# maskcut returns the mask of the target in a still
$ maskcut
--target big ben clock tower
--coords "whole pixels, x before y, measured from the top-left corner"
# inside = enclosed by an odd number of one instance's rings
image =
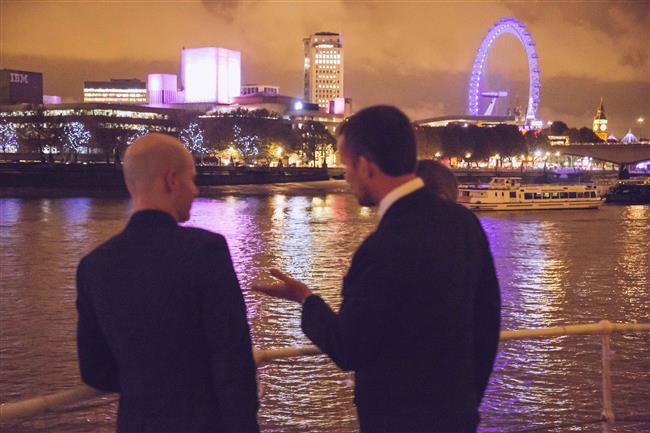
[[[596,112],[593,122],[593,132],[600,138],[606,142],[608,137],[607,128],[607,121],[604,109],[603,98],[601,97],[600,105]]]

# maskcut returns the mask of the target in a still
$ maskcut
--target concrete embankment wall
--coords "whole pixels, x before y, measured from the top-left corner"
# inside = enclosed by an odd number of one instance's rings
[[[126,189],[123,179],[121,166],[108,164],[16,163],[2,163],[0,167],[0,188],[72,188],[97,189],[108,192],[126,193]],[[328,180],[330,176],[327,169],[319,168],[309,168],[243,167],[211,166],[198,166],[196,181],[198,186],[235,185],[314,181]]]

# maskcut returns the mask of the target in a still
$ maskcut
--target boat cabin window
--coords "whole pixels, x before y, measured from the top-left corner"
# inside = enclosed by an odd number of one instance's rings
[[[550,192],[544,192],[543,195],[543,199],[550,199]]]
[[[569,197],[568,192],[560,192],[560,197],[561,199],[565,199]]]
[[[569,198],[575,198],[577,197],[577,193],[575,192],[569,192]]]
[[[542,199],[542,194],[540,193],[534,193],[534,198],[535,200],[539,200]]]
[[[596,192],[595,191],[591,191],[590,193],[590,197],[593,198],[597,197],[596,196]]]
[[[584,198],[584,193],[582,192],[578,192],[577,194],[577,198]]]
[[[510,192],[509,195],[510,198],[515,198],[517,197],[517,193],[515,192]]]
[[[527,200],[531,200],[533,198],[533,194],[531,193],[526,193],[525,192],[524,197]]]
[[[557,192],[552,192],[551,194],[551,198],[554,199],[559,199],[559,194],[561,193]]]

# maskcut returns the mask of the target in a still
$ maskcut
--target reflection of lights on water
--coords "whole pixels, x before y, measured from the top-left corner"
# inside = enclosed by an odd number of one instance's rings
[[[77,198],[75,199],[67,199],[62,203],[65,216],[65,221],[68,223],[77,225],[81,224],[85,224],[87,222],[89,209],[92,201],[88,198]]]
[[[286,207],[287,199],[285,195],[280,194],[276,194],[272,200],[272,212],[273,210],[272,219],[275,222],[280,221],[284,221],[285,217],[285,213],[284,211]]]
[[[362,206],[361,206],[359,210],[359,214],[364,217],[369,217],[373,215],[373,212],[371,208],[370,207]]]
[[[49,199],[45,199],[43,200],[42,200],[40,205],[40,209],[42,213],[42,217],[41,220],[47,222],[49,219],[49,215],[51,212],[51,202]]]
[[[9,227],[13,225],[19,221],[20,215],[21,204],[20,200],[16,199],[3,199],[0,208],[0,226]],[[42,209],[42,203],[41,206]]]
[[[511,214],[505,215],[494,214],[487,217],[481,217],[481,222],[489,239],[500,281],[503,306],[503,329],[531,328],[556,325],[561,316],[561,311],[566,297],[568,270],[562,238],[568,235],[562,232],[562,226],[546,220],[544,216]],[[515,414],[526,411],[542,412],[549,402],[547,384],[539,386],[543,381],[552,382],[553,401],[557,400],[557,395],[565,395],[571,392],[564,375],[569,367],[574,365],[570,362],[563,362],[560,354],[555,353],[566,348],[565,337],[541,340],[506,341],[501,345],[493,381],[483,406],[494,412]],[[522,395],[530,395],[532,399],[521,405],[511,405],[512,399],[521,403]]]
[[[287,203],[287,199],[286,195],[280,194],[276,194],[273,198],[273,204],[276,206],[283,206]]]
[[[503,329],[544,326],[530,312],[538,314],[551,325],[594,321],[595,314],[627,321],[647,314],[650,226],[650,206],[605,206],[597,211],[479,214],[497,262],[504,303]],[[311,197],[294,200],[290,192],[285,196],[275,194],[263,199],[243,195],[197,200],[193,210],[191,224],[219,232],[227,236],[247,303],[256,348],[308,344],[299,328],[300,306],[251,294],[246,283],[264,273],[270,264],[284,266],[289,255],[312,257],[305,278],[336,310],[341,278],[357,245],[376,227],[376,210],[360,207],[350,193],[321,196],[321,207],[333,207],[335,218],[318,221]],[[18,211],[11,200],[0,200],[3,247],[0,251],[0,262],[12,278],[3,278],[4,294],[17,293],[0,307],[13,314],[9,332],[24,333],[29,339],[43,336],[69,342],[69,321],[74,318],[74,290],[70,272],[86,250],[121,229],[127,214],[125,205],[93,200],[86,226],[79,226],[87,239],[76,242],[61,242],[65,213],[60,200],[20,200]],[[599,400],[593,398],[600,385],[598,337],[575,336],[557,339],[509,341],[501,345],[497,367],[483,405],[485,425],[492,431],[519,430],[536,425],[576,420],[575,414],[599,413]],[[265,409],[260,411],[261,422],[274,426],[289,425],[294,431],[341,430],[341,414],[355,419],[351,396],[341,395],[338,369],[324,357],[285,360],[266,367],[261,374],[267,387]],[[631,397],[647,391],[647,342],[643,336],[633,335],[613,339],[617,359],[624,360],[626,368],[613,366],[618,381],[616,409],[624,413],[643,413],[646,404]],[[599,273],[586,281],[580,294],[575,293],[585,274],[600,269]],[[306,245],[291,239],[295,232],[312,238]],[[284,219],[273,222],[270,217],[279,207]],[[32,379],[28,374],[39,364],[25,370],[25,385]],[[48,288],[35,294],[24,288]],[[52,311],[45,310],[44,298],[51,302]],[[51,224],[40,220],[47,211]],[[60,359],[71,359],[67,350]],[[74,372],[75,363],[64,366]]]
[[[642,295],[646,288],[650,286],[650,275],[648,272],[648,264],[650,264],[650,253],[647,246],[650,239],[650,227],[647,223],[650,219],[650,210],[648,206],[640,205],[626,206],[624,222],[621,226],[621,247],[622,251],[619,255],[619,265],[625,270],[625,274],[619,274],[618,280],[614,286],[622,289],[627,297],[632,298]]]
[[[334,214],[334,209],[332,205],[332,200],[331,196],[324,199],[317,197],[313,197],[312,200],[311,206],[314,218],[321,220],[331,218]]]

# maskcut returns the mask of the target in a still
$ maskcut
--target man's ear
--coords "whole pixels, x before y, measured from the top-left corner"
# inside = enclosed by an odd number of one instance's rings
[[[376,177],[378,168],[375,163],[371,161],[364,156],[359,156],[358,164],[362,164],[360,166],[361,172],[367,179],[371,179]]]
[[[171,193],[175,187],[177,182],[177,176],[175,170],[168,170],[163,178],[164,187],[164,191],[167,193]]]

